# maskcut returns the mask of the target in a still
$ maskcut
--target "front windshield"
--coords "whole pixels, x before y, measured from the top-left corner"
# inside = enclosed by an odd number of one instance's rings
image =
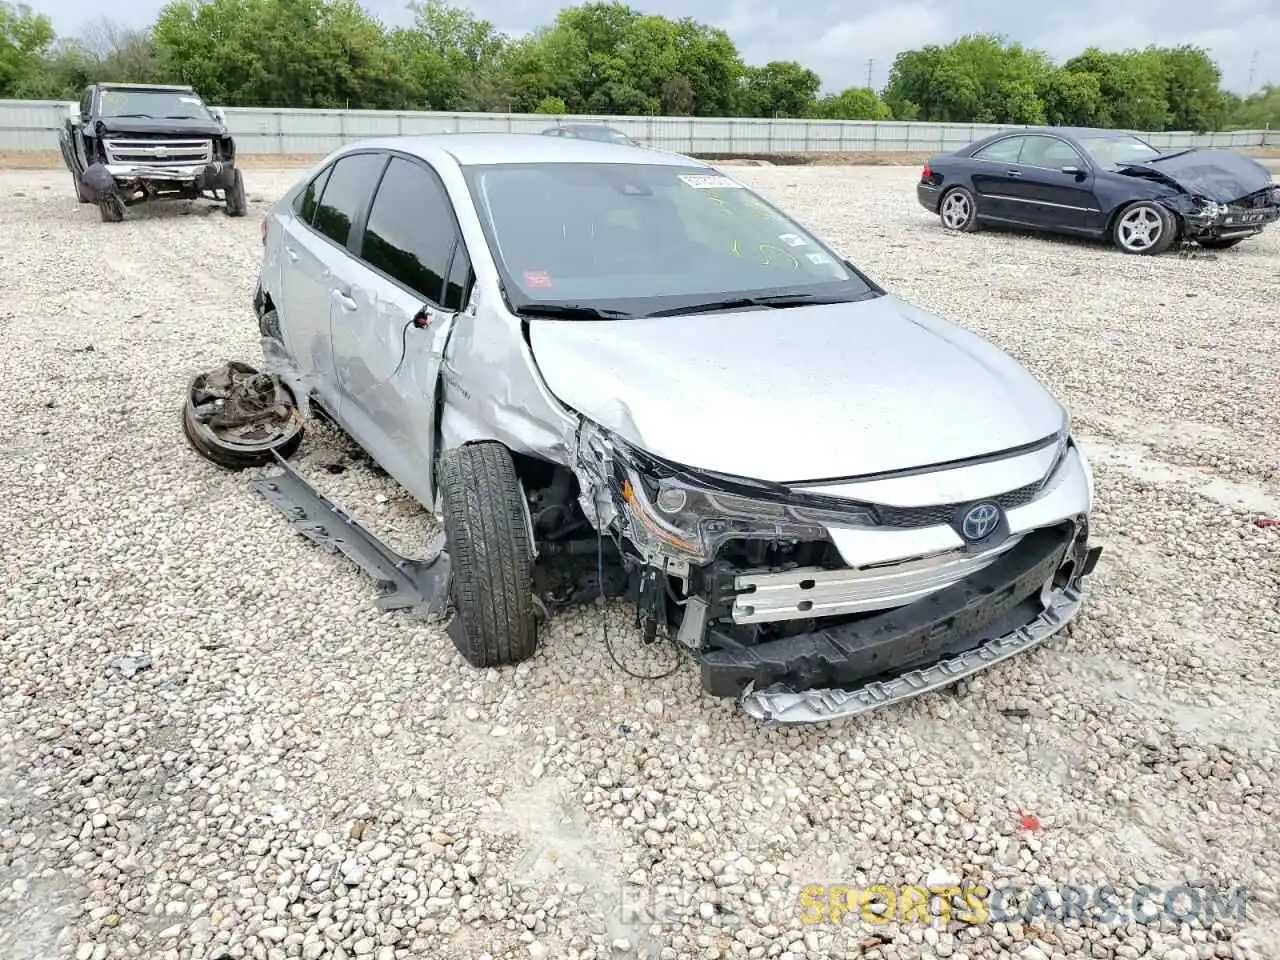
[[[650,164],[594,163],[529,163],[467,167],[466,175],[491,247],[506,280],[509,296],[529,304],[567,303],[605,307],[630,317],[686,305],[737,298],[790,295],[851,299],[867,295],[872,288],[810,234],[740,184],[708,168]]]
[[[104,118],[123,117],[133,117],[157,119],[181,119],[211,121],[213,117],[200,98],[187,93],[172,91],[140,90],[116,90],[108,89],[101,92],[99,112]]]
[[[1108,169],[1117,169],[1125,164],[1146,162],[1161,155],[1160,151],[1138,138],[1130,136],[1104,137],[1081,138],[1081,144],[1098,165]]]

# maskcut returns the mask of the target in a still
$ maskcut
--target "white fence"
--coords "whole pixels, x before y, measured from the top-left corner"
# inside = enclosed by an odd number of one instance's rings
[[[762,154],[832,152],[941,152],[957,149],[994,131],[1013,128],[1005,125],[896,122],[598,116],[558,118],[546,115],[247,108],[225,108],[228,126],[237,139],[238,151],[245,154],[322,155],[351,140],[372,136],[453,132],[538,132],[559,121],[603,121],[656,148],[686,154]],[[48,101],[0,101],[0,151],[19,152],[57,151],[58,134],[73,104]],[[1280,131],[1252,130],[1199,135],[1185,131],[1143,134],[1156,147],[1209,146],[1243,148],[1280,144]]]

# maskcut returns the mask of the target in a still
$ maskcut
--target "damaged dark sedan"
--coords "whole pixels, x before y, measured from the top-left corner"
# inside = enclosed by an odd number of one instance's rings
[[[263,228],[264,255],[255,304],[266,360],[300,405],[334,420],[418,501],[441,517],[452,576],[452,642],[476,668],[511,664],[533,655],[547,608],[567,595],[539,589],[539,570],[566,556],[587,561],[581,590],[631,595],[644,639],[665,639],[696,664],[709,695],[737,699],[752,716],[782,722],[816,721],[855,714],[942,687],[1045,642],[1074,620],[1101,548],[1089,542],[1094,479],[1063,407],[1023,366],[986,340],[889,294],[810,231],[741,183],[694,159],[626,145],[532,135],[456,134],[367,140],[345,146],[310,171],[271,209]]]
[[[920,204],[937,215],[947,230],[969,232],[984,226],[1016,228],[1107,239],[1125,253],[1156,255],[1178,242],[1193,242],[1213,251],[1233,247],[1280,218],[1280,191],[1266,167],[1249,157],[1230,150],[1193,148],[1162,152],[1131,133],[1113,130],[1057,128],[1028,128],[994,134],[953,153],[934,156],[924,166],[916,190]]]

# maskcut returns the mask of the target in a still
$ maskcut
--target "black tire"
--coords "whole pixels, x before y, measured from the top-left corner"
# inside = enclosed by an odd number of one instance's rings
[[[510,452],[498,442],[478,442],[447,451],[440,460],[440,479],[446,540],[452,571],[451,595],[455,611],[455,623],[449,633],[458,651],[475,668],[486,668],[516,664],[532,656],[538,641],[532,580],[533,547],[525,517],[522,491]]]
[[[232,187],[226,191],[226,212],[229,217],[245,217],[247,209],[247,202],[242,172],[238,168],[234,172]]]
[[[963,186],[957,186],[946,191],[939,199],[938,214],[945,229],[957,232],[974,232],[977,228],[977,202],[973,193]]]
[[[1198,245],[1207,249],[1214,250],[1223,250],[1231,248],[1237,245],[1243,241],[1246,237],[1235,237],[1233,238],[1206,238],[1197,240]]]
[[[1166,252],[1175,241],[1179,233],[1179,224],[1173,214],[1161,204],[1150,201],[1137,201],[1126,206],[1116,214],[1111,227],[1111,240],[1118,249],[1129,254],[1154,256]],[[1145,229],[1139,229],[1138,223],[1145,224]]]
[[[73,172],[72,175],[74,191],[79,204],[88,204],[92,202],[85,192],[82,184],[78,175]]]
[[[125,207],[123,202],[118,196],[111,194],[101,199],[98,204],[102,222],[122,222],[125,214]]]
[[[286,459],[298,450],[304,437],[304,431],[295,406],[292,422],[282,431],[283,435],[260,442],[239,443],[216,432],[197,418],[195,410],[195,393],[207,374],[200,374],[190,382],[183,408],[182,420],[184,436],[192,448],[203,457],[213,463],[228,470],[240,470],[264,466],[274,463],[276,453]],[[249,365],[234,361],[230,365],[239,372],[256,373]],[[279,384],[292,408],[293,398],[287,387]]]

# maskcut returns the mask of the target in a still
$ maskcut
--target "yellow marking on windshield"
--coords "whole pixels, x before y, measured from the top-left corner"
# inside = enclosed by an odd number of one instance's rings
[[[733,255],[737,257],[741,257],[741,254],[739,246],[739,242],[737,238],[734,238],[732,242],[731,251]]]
[[[798,270],[800,267],[800,262],[798,258],[784,250],[771,244],[760,244],[759,249],[763,258],[761,262],[762,265],[770,265],[774,262],[769,256],[767,250],[773,250],[791,260],[794,268]]]

